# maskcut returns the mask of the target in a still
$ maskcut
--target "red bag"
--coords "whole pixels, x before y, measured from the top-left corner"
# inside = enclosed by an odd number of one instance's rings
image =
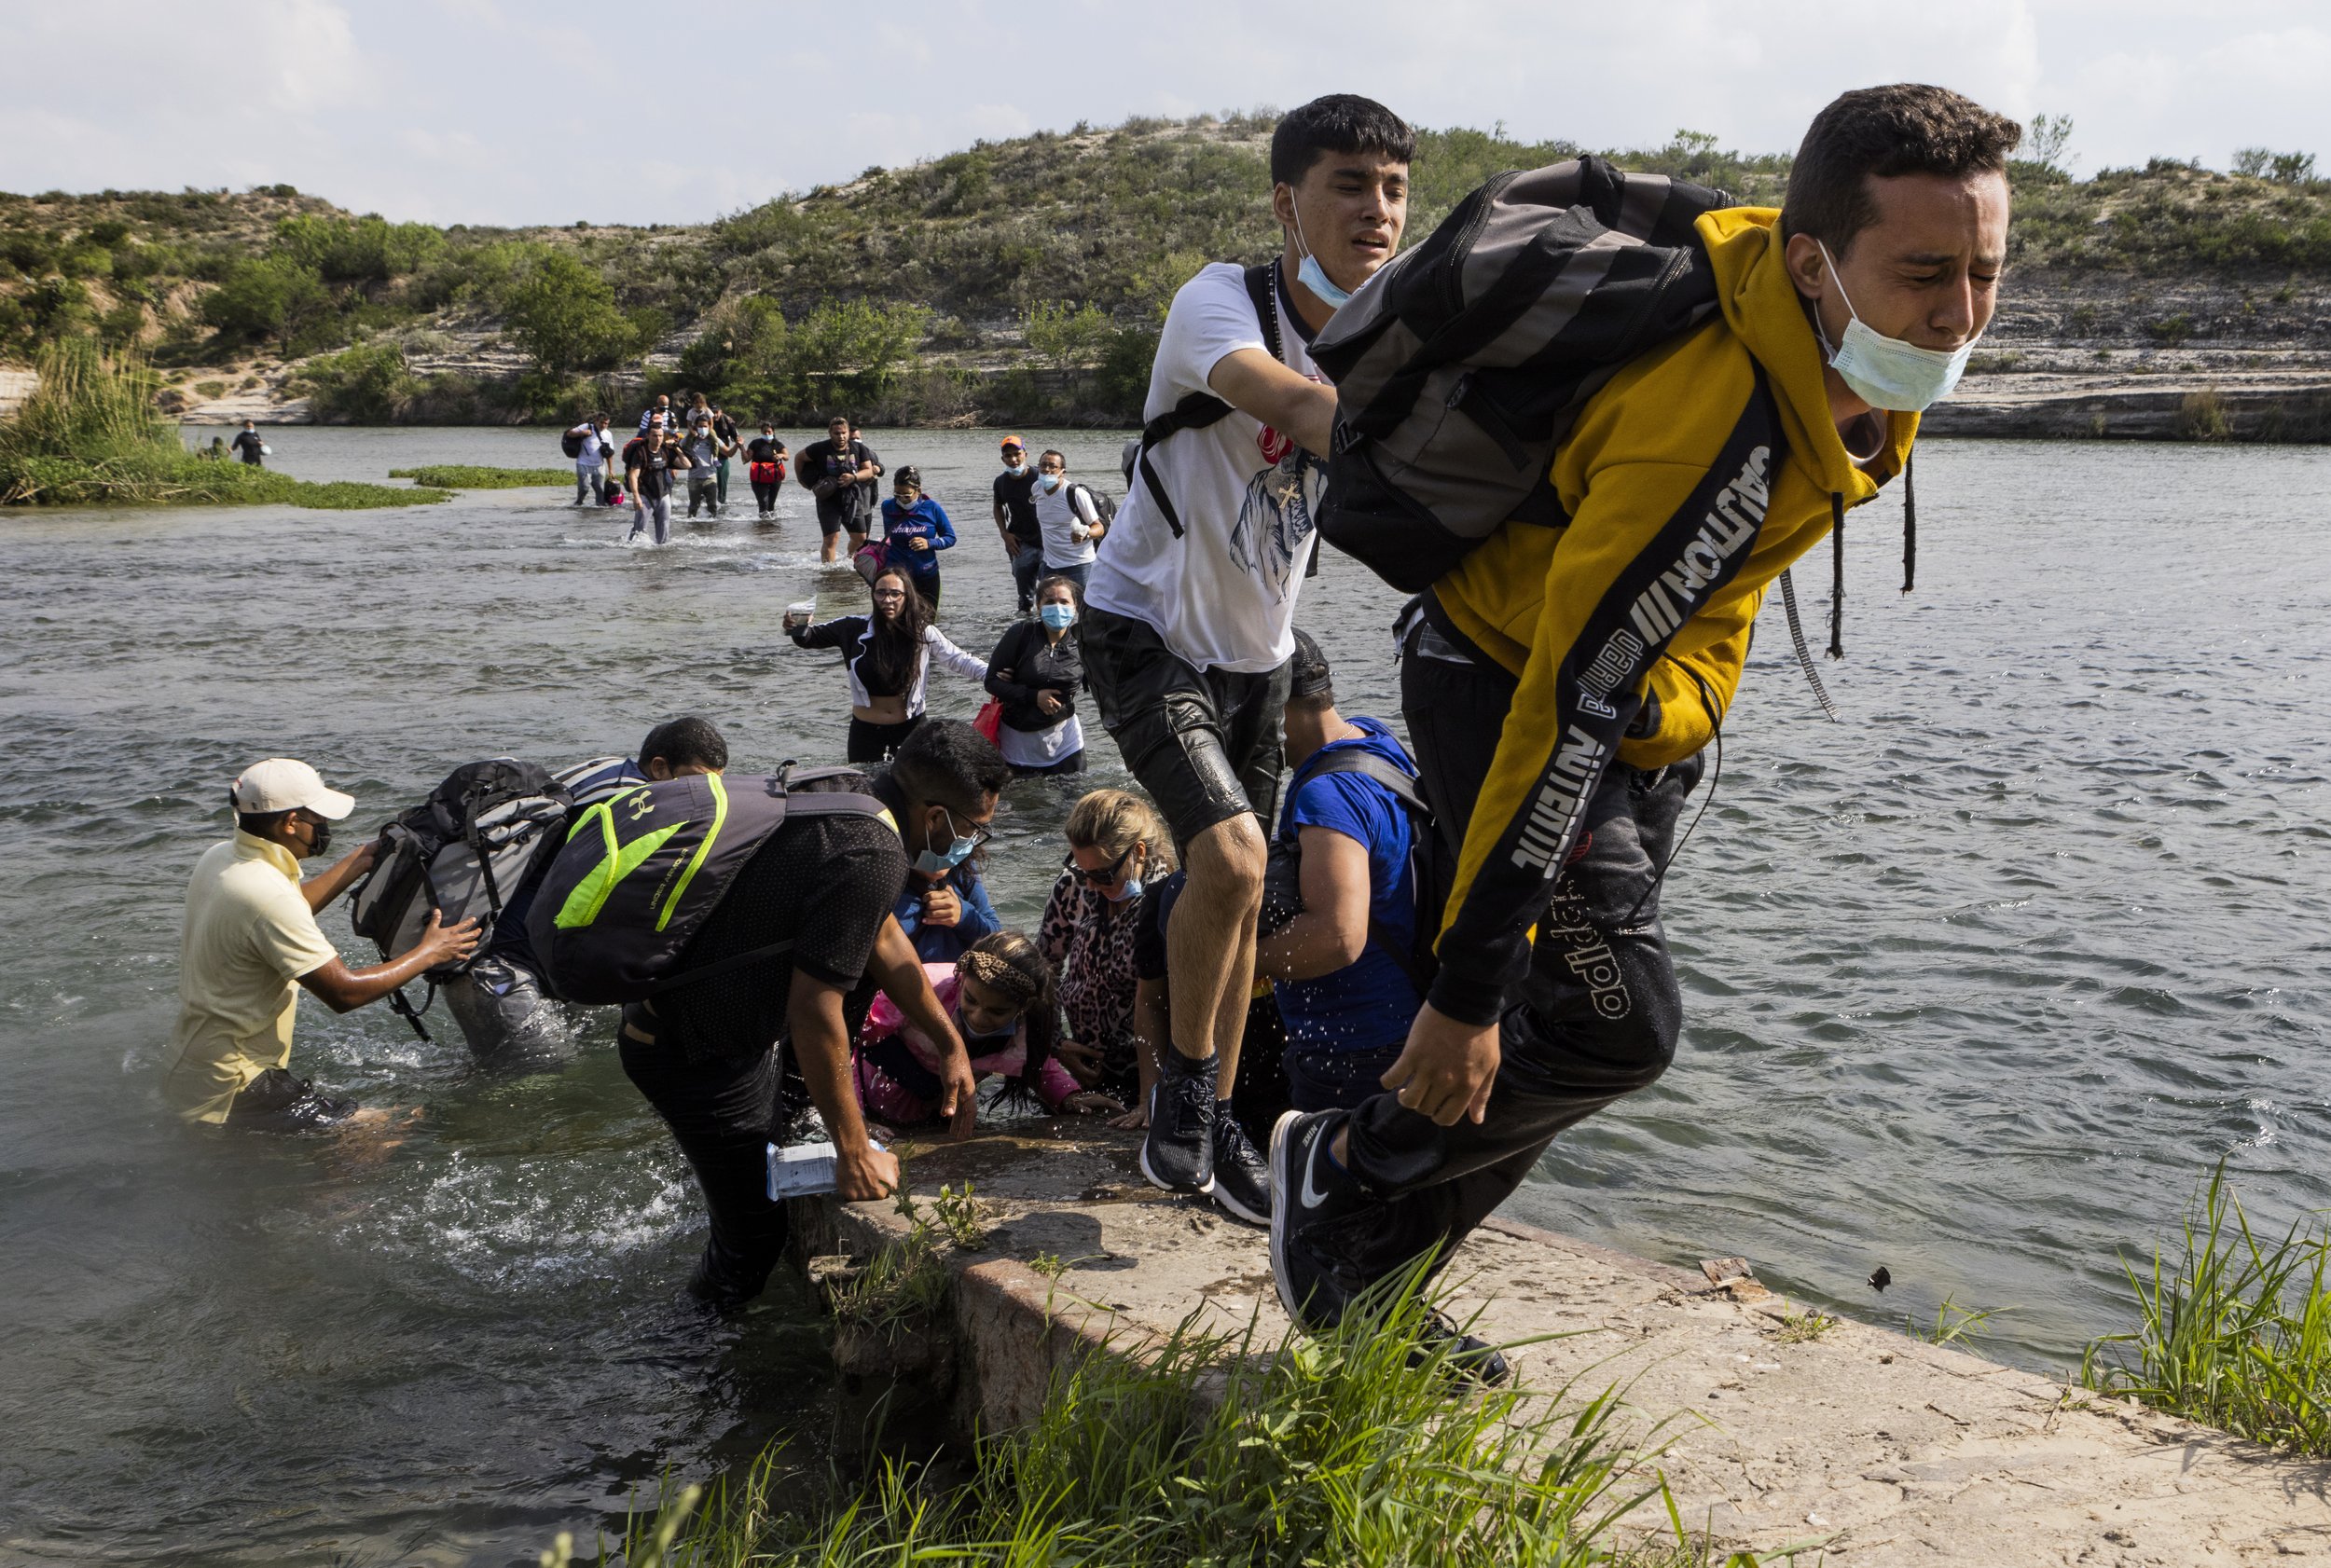
[[[1000,699],[992,697],[979,709],[972,722],[973,727],[992,744],[999,745],[1003,705]]]
[[[748,466],[749,480],[754,484],[771,484],[780,482],[784,476],[784,465],[778,462],[750,462]]]

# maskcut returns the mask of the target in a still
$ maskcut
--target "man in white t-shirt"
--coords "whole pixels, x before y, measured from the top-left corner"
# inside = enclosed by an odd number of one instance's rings
[[[1316,373],[1306,345],[1342,302],[1394,254],[1404,227],[1414,131],[1370,99],[1337,93],[1288,114],[1275,131],[1271,157],[1274,210],[1285,232],[1281,254],[1263,268],[1210,264],[1179,290],[1163,329],[1146,402],[1142,449],[1109,545],[1091,571],[1082,635],[1087,675],[1104,722],[1181,845],[1189,879],[1167,929],[1172,1050],[1163,1052],[1141,1162],[1145,1177],[1166,1190],[1209,1192],[1240,1218],[1267,1223],[1270,1201],[1264,1162],[1226,1112],[1250,992],[1270,818],[1276,804],[1296,597],[1315,544],[1313,518],[1333,422],[1335,396]]]
[[[576,493],[573,506],[583,506],[587,499],[603,507],[606,497],[606,462],[613,453],[608,417],[601,413],[570,429],[567,433],[579,441],[574,461],[576,475]]]
[[[1098,542],[1109,530],[1088,488],[1069,479],[1065,455],[1050,448],[1040,456],[1037,481],[1030,490],[1041,539],[1042,576],[1062,576],[1073,581],[1080,595],[1086,590]]]

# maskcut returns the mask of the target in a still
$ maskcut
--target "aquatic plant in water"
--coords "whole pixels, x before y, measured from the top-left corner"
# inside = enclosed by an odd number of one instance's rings
[[[449,500],[449,490],[338,482],[318,485],[241,462],[214,461],[185,451],[175,428],[154,413],[155,378],[133,358],[106,359],[90,340],[66,337],[45,346],[38,361],[38,388],[14,414],[0,421],[0,504],[261,504],[274,502],[335,509],[408,505]]]
[[[2086,1347],[2078,1378],[2082,1385],[2308,1454],[2331,1456],[2331,1231],[2320,1218],[2295,1222],[2280,1238],[2255,1233],[2238,1198],[2227,1188],[2222,1162],[2182,1222],[2182,1255],[2170,1265],[2157,1249],[2148,1272],[2123,1261],[2137,1300],[2140,1322],[2132,1331],[2103,1336]]]
[[[564,486],[573,483],[576,475],[572,468],[511,468],[472,465],[444,464],[389,470],[389,478],[413,478],[418,485],[459,489],[473,488],[511,488]]]

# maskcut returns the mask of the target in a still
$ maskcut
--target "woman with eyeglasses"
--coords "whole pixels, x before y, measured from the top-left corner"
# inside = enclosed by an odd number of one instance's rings
[[[1001,705],[997,738],[1000,750],[1016,777],[1076,774],[1084,771],[1083,736],[1075,707],[1075,693],[1085,684],[1081,648],[1075,630],[1082,606],[1076,583],[1065,576],[1052,574],[1038,584],[1035,592],[1038,620],[1015,622],[1000,640],[990,658],[985,687]]]
[[[853,763],[874,763],[890,759],[921,722],[926,710],[927,676],[932,661],[968,681],[985,681],[986,663],[956,646],[931,623],[930,612],[903,571],[885,567],[870,583],[870,614],[843,616],[813,626],[806,615],[788,611],[782,626],[797,648],[839,650],[850,684],[851,712],[845,760]]]
[[[1137,920],[1148,883],[1173,872],[1178,864],[1170,837],[1161,818],[1145,799],[1123,790],[1107,789],[1089,792],[1073,806],[1065,828],[1070,852],[1040,926],[1040,943],[1057,972],[1059,995],[1069,1027],[1057,1053],[1081,1083],[1127,1101],[1140,1087],[1141,1043],[1135,1019]]]

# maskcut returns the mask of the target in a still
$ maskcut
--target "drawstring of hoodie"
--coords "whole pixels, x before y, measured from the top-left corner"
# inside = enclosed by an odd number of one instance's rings
[[[1826,654],[1832,659],[1841,659],[1843,652],[1841,640],[1842,613],[1845,595],[1843,579],[1844,566],[1844,506],[1841,492],[1831,491],[1829,499],[1832,516],[1832,594],[1829,617],[1830,640]]]
[[[1906,453],[1904,463],[1903,579],[1901,593],[1908,594],[1913,589],[1916,557],[1916,515],[1914,491],[1912,480],[1912,457]]]

